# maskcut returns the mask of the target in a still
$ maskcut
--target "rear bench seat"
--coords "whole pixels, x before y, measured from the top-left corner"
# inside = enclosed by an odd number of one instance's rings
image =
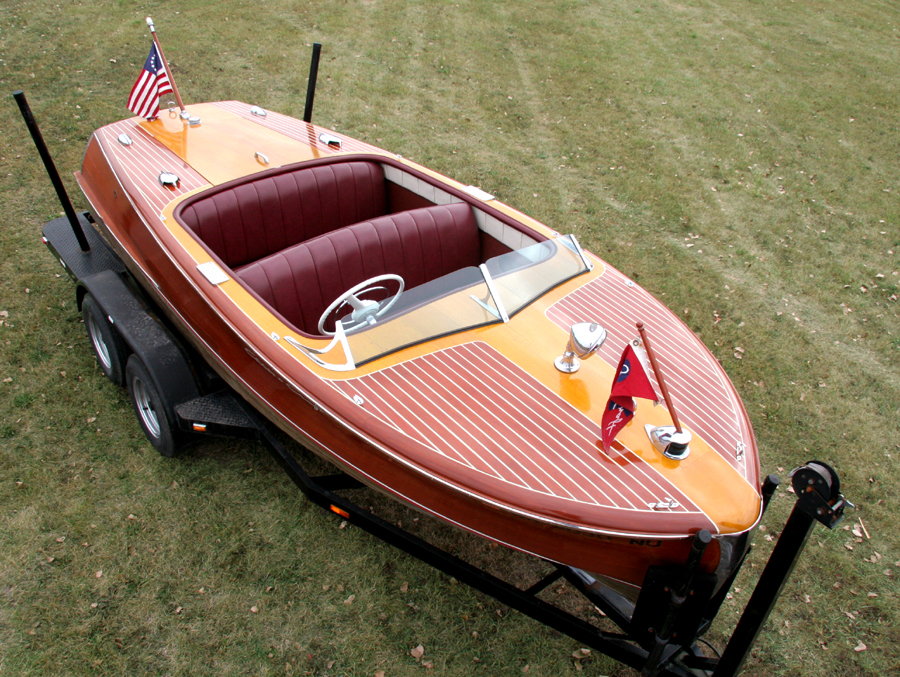
[[[229,267],[236,268],[327,232],[382,215],[387,211],[384,172],[379,164],[365,161],[355,161],[292,170],[248,182],[244,178],[205,192],[200,199],[187,201],[176,216]]]
[[[389,273],[403,276],[406,288],[412,288],[467,266],[478,266],[481,261],[481,246],[479,232],[472,209],[466,202],[422,208],[379,217],[324,234],[311,240],[303,242],[236,269],[237,276],[288,322],[304,333],[318,335],[318,320],[326,308],[343,293],[368,278]]]

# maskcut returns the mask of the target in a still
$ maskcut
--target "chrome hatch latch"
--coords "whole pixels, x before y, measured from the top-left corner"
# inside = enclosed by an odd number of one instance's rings
[[[598,351],[607,338],[607,331],[597,323],[584,322],[572,325],[569,340],[563,355],[555,359],[554,364],[560,372],[571,374],[577,372],[580,367],[579,359],[587,359]]]

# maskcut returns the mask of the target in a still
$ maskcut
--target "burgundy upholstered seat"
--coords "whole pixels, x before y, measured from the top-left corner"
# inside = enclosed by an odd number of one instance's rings
[[[423,208],[380,217],[331,232],[276,253],[236,270],[239,278],[286,320],[301,331],[310,334],[319,334],[317,326],[320,316],[329,305],[344,292],[368,278],[389,273],[402,276],[408,289],[468,266],[478,266],[481,260],[480,235],[471,207],[464,202]]]
[[[276,173],[252,181],[225,185],[207,192],[199,199],[188,201],[178,214],[178,218],[229,267],[235,268],[336,229],[383,215],[387,211],[384,173],[379,163],[356,161],[331,164]]]

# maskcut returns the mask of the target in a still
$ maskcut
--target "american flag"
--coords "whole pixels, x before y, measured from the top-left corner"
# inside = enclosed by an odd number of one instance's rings
[[[134,113],[149,120],[157,118],[159,114],[159,97],[163,94],[174,92],[158,49],[154,41],[140,75],[131,91],[127,106]]]

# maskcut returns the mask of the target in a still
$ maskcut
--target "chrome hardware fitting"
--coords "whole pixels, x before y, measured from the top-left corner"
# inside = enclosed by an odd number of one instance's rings
[[[654,448],[668,458],[674,460],[684,460],[690,453],[689,444],[692,438],[691,433],[683,429],[679,434],[673,426],[654,426],[647,423],[645,430]]]
[[[126,147],[132,145],[133,141],[126,133],[122,133],[118,135],[117,139],[120,144]]]
[[[653,503],[648,503],[648,507],[655,510],[671,509],[678,508],[680,505],[678,501],[667,496],[664,500]]]
[[[255,152],[254,156],[257,161],[265,165],[269,165],[269,160],[267,156],[260,152]]]
[[[353,402],[359,406],[363,406],[365,403],[365,401],[363,397],[357,394],[355,394],[352,398]]]
[[[572,325],[569,340],[565,352],[553,362],[560,372],[571,374],[577,372],[580,367],[580,359],[587,359],[598,351],[607,338],[607,331],[597,323],[584,322]]]
[[[231,279],[228,274],[219,267],[217,263],[212,261],[197,265],[197,269],[212,285],[219,285]]]
[[[180,179],[177,175],[171,172],[165,171],[161,171],[158,177],[159,182],[162,186],[167,187],[177,187]]]
[[[339,150],[342,146],[342,140],[338,137],[322,132],[318,138],[319,141],[329,146],[336,146]]]
[[[253,105],[250,109],[250,114],[261,117],[266,117],[267,111],[259,106]]]
[[[738,442],[736,446],[736,460],[743,460],[745,453],[746,449],[746,445],[742,442]]]
[[[270,338],[275,341],[279,341],[281,337],[275,332],[274,331],[270,333]]]

